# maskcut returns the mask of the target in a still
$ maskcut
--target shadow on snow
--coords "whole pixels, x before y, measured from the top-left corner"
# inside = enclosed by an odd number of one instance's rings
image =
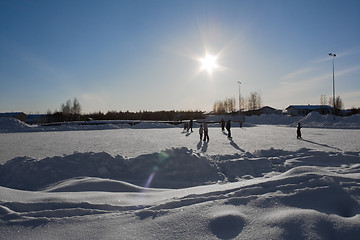
[[[301,140],[302,140],[309,143],[320,146],[325,147],[336,150],[341,151],[342,151],[341,149],[327,145],[328,144],[323,144],[308,140],[301,138]]]

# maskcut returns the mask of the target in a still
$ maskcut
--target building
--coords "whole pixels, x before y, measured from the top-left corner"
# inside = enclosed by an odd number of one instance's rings
[[[253,110],[243,111],[242,114],[246,116],[251,116],[255,115],[259,116],[263,114],[281,114],[282,112],[282,110],[278,110],[274,108],[267,106],[265,106],[259,109]]]
[[[48,115],[46,114],[30,114],[28,115],[27,116],[27,117],[25,121],[28,124],[40,124],[48,122]]]
[[[265,106],[257,110],[258,111],[258,115],[265,114],[281,114],[282,112],[282,110],[278,110],[274,108],[267,106]]]
[[[311,112],[315,111],[318,112],[323,115],[330,114],[334,113],[333,112],[333,108],[331,106],[325,105],[291,105],[285,109],[288,115],[295,116],[304,116]]]
[[[21,112],[9,112],[5,113],[0,113],[0,117],[7,118],[15,118],[21,121],[25,122],[25,121],[27,117],[27,115],[25,113]]]

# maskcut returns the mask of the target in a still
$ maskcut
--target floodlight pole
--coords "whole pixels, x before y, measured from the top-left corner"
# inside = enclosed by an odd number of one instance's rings
[[[327,54],[330,56],[331,56],[333,61],[332,62],[333,81],[333,115],[335,121],[335,110],[336,112],[335,107],[335,89],[334,74],[334,59],[336,56],[336,54],[332,53]]]
[[[242,119],[241,118],[241,96],[240,89],[241,81],[236,82],[239,84],[239,114],[240,128],[242,124],[241,123]]]

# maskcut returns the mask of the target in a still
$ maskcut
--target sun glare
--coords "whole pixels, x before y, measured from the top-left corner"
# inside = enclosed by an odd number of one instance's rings
[[[205,70],[210,74],[218,67],[217,60],[216,56],[215,56],[211,54],[206,54],[206,56],[204,58],[200,59],[201,65],[201,71]]]

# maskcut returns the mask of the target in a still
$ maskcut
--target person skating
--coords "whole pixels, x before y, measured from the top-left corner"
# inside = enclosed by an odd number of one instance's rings
[[[191,119],[189,123],[189,128],[187,129],[192,131],[190,132],[193,132],[193,119]]]
[[[188,128],[188,123],[186,122],[185,121],[184,126],[183,132],[186,132]]]
[[[229,119],[226,124],[226,128],[228,132],[228,138],[231,138],[231,119]]]
[[[203,134],[203,125],[201,124],[199,128],[200,142],[202,140]]]
[[[302,129],[300,122],[297,124],[297,139],[302,139],[301,132],[301,127]]]
[[[207,141],[205,140],[209,141],[208,128],[208,126],[206,122],[204,120],[203,127],[204,133],[204,137],[203,141]]]
[[[225,121],[223,117],[221,120],[221,126],[223,133],[225,129]]]

